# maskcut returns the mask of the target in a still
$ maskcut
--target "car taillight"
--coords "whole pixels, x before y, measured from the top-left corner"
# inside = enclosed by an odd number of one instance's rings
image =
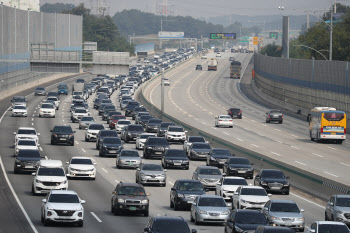
[[[268,118],[270,118],[270,115],[268,115]]]
[[[283,119],[283,115],[282,113],[282,117]]]
[[[221,121],[223,120],[218,120]]]
[[[240,109],[239,114],[241,114],[241,110]]]
[[[231,122],[232,122],[232,120],[228,120]]]
[[[323,132],[323,128],[322,127],[320,131],[321,131],[322,134]]]
[[[346,128],[344,128],[344,134],[346,134]]]

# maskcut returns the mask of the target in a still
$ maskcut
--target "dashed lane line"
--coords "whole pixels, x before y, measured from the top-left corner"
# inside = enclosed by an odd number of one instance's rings
[[[314,155],[320,157],[325,157],[316,153],[311,153]]]
[[[100,168],[106,173],[108,173],[108,171],[104,168]]]
[[[282,156],[281,155],[275,152],[269,152],[271,153],[278,156]]]
[[[86,153],[86,150],[82,148],[81,148],[84,153]],[[102,167],[102,169],[103,169],[103,168]]]
[[[298,161],[293,161],[296,163],[300,164],[304,166],[305,166],[307,165],[303,163]]]
[[[90,212],[93,217],[100,223],[103,221],[93,212]]]
[[[325,171],[323,172],[334,177],[340,177],[336,175]]]

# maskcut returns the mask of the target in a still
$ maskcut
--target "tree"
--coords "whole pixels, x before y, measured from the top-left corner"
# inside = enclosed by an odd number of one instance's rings
[[[268,56],[277,57],[281,57],[282,53],[282,47],[278,45],[277,45],[273,42],[272,44],[268,44],[261,49],[260,53],[265,55],[266,54]]]
[[[65,11],[69,11],[76,7],[72,4],[57,3],[53,4],[46,3],[40,7],[40,11],[42,12],[49,13],[61,13]]]

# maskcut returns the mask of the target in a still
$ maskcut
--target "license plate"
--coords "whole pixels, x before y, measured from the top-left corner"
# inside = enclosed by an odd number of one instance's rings
[[[180,163],[174,163],[174,165],[178,166],[182,164]]]
[[[59,217],[59,219],[70,219],[70,217]]]
[[[162,152],[155,152],[155,154],[162,154]]]
[[[188,204],[192,204],[194,202],[192,201],[187,201]]]
[[[67,139],[65,138],[60,138],[61,141],[65,141]]]
[[[280,188],[278,187],[271,187],[271,189],[276,190],[280,190]]]
[[[25,166],[25,168],[32,169],[35,167],[33,166]]]
[[[127,164],[131,166],[134,165],[132,162]]]
[[[246,171],[238,171],[238,173],[246,173]]]
[[[159,180],[155,179],[150,179],[147,181],[153,182],[157,182]]]
[[[117,151],[115,150],[110,150],[109,153],[117,153]]]
[[[129,207],[129,210],[132,211],[136,211],[136,207]]]
[[[336,135],[336,132],[331,132],[331,135]]]
[[[288,226],[292,226],[292,224],[290,223],[286,223],[283,225]]]
[[[174,138],[174,140],[179,140],[179,138]]]

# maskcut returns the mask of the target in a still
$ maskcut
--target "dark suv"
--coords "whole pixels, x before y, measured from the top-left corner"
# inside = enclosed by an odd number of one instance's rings
[[[132,140],[136,140],[136,139],[140,134],[144,133],[144,128],[140,125],[131,124],[125,127],[124,127],[121,133],[121,137],[126,143]]]
[[[223,167],[224,164],[227,160],[229,158],[232,156],[231,152],[227,149],[216,148],[212,148],[210,151],[210,154],[208,155],[206,165],[209,166]]]
[[[276,121],[281,124],[283,123],[283,115],[281,111],[279,110],[272,109],[267,112],[266,113],[266,123],[270,123],[272,121]]]
[[[248,210],[234,209],[231,213],[225,225],[225,232],[231,232],[235,233],[242,232],[254,232],[257,228],[259,226],[268,226],[269,222],[267,218],[264,213],[263,213],[259,210]]]
[[[96,149],[100,149],[102,140],[107,137],[114,137],[119,138],[119,137],[118,133],[114,130],[100,130],[97,135],[96,140]]]
[[[59,126],[55,126],[52,131],[51,129],[50,132],[52,133],[51,136],[51,145],[59,144],[62,143],[74,146],[74,135],[75,131],[73,131],[70,125],[66,126],[67,125],[61,125]]]
[[[133,115],[133,111],[135,108],[140,106],[140,103],[136,101],[129,101],[127,106],[126,107],[125,112],[125,116],[130,117],[134,116]]]
[[[205,190],[203,186],[199,180],[186,179],[182,179],[176,181],[170,192],[170,208],[174,208],[174,210],[177,210],[186,208],[190,208],[193,202],[198,195],[202,195],[205,194]]]
[[[16,174],[20,172],[33,172],[37,170],[39,163],[39,162],[41,158],[39,150],[27,149],[20,149],[18,152],[17,156],[14,163],[14,173]]]
[[[175,126],[175,124],[171,122],[162,122],[159,127],[158,131],[157,132],[157,136],[159,137],[163,137],[169,126]]]
[[[228,176],[239,176],[246,177],[252,179],[253,177],[254,172],[254,168],[252,167],[253,163],[249,163],[251,162],[246,158],[242,157],[232,157],[225,162],[223,169],[223,173],[224,173]]]
[[[160,126],[162,122],[162,120],[160,119],[150,119],[147,123],[145,128],[146,132],[153,133],[158,131],[158,129]]]
[[[148,137],[144,145],[144,149],[143,154],[144,158],[147,159],[154,157],[162,157],[169,148],[169,144],[167,140],[165,138],[157,137]]]
[[[202,70],[202,65],[196,65],[196,70]]]
[[[115,157],[118,155],[123,148],[123,145],[121,139],[118,137],[105,137],[100,143],[101,145],[99,151],[99,156],[107,156],[109,155]]]
[[[152,217],[149,221],[145,229],[144,230],[145,233],[154,233],[171,232],[192,233],[197,233],[197,230],[193,229],[191,231],[186,221],[181,217],[180,217],[158,216],[156,217]],[[170,230],[173,229],[177,229],[173,231]]]
[[[176,168],[183,168],[187,170],[189,170],[189,160],[184,150],[180,149],[168,149],[162,158],[162,164],[163,168],[173,167]]]
[[[228,114],[229,115],[233,118],[237,118],[242,119],[242,113],[241,109],[237,108],[231,108],[227,110]]]
[[[259,174],[256,175],[254,181],[254,185],[257,185],[262,187],[268,192],[275,192],[289,194],[290,186],[289,182],[288,181],[289,177],[285,176],[283,172],[277,169],[262,169]]]
[[[144,107],[135,107],[135,109],[133,111],[132,115],[132,119],[135,120],[136,115],[140,112],[147,112],[147,109]]]
[[[149,215],[149,201],[148,197],[150,194],[145,192],[144,188],[141,184],[133,183],[126,183],[120,182],[116,187],[112,194],[111,203],[111,211],[114,215],[118,215],[124,212],[134,212],[142,214],[146,217]]]

